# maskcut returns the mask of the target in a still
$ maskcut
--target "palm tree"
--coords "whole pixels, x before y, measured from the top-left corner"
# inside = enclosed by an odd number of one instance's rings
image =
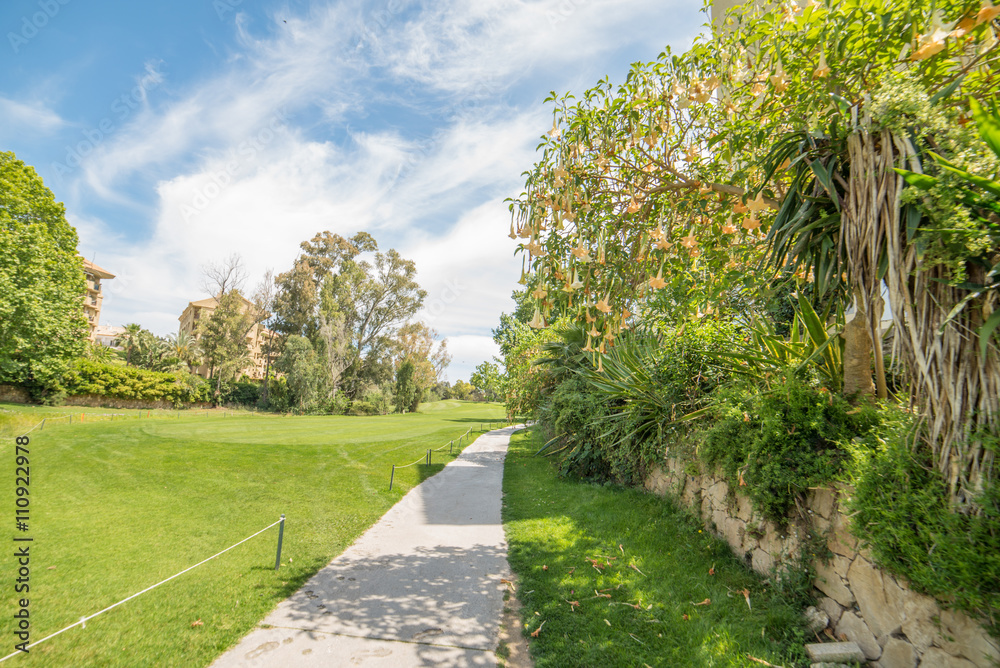
[[[190,369],[200,364],[203,353],[196,338],[188,332],[184,331],[180,331],[177,335],[171,335],[167,337],[167,346],[169,350],[169,355],[176,358],[187,365]]]
[[[142,331],[142,327],[137,323],[131,323],[124,326],[125,330],[116,340],[116,344],[124,348],[126,356],[126,365],[131,367],[133,353],[135,352],[140,342]]]

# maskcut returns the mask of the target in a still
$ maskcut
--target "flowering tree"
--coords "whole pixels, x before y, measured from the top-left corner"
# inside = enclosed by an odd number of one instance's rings
[[[725,295],[737,284],[752,289],[784,272],[813,287],[813,294],[854,301],[880,367],[881,282],[885,279],[900,332],[894,339],[912,377],[911,399],[929,419],[922,442],[931,446],[958,502],[968,501],[993,457],[967,436],[970,430],[997,426],[1000,377],[996,340],[981,349],[976,334],[996,303],[998,291],[969,288],[992,285],[1000,262],[998,221],[967,206],[960,191],[969,184],[927,158],[932,151],[946,154],[962,171],[995,174],[996,160],[979,139],[972,118],[976,100],[992,100],[998,88],[996,22],[1000,8],[963,0],[940,1],[934,11],[917,0],[853,0],[812,2],[736,8],[685,54],[664,53],[654,62],[633,67],[622,86],[614,90],[606,80],[580,97],[554,95],[553,126],[540,144],[541,159],[526,175],[525,191],[512,204],[512,232],[526,261],[522,278],[536,302],[531,325],[541,328],[555,312],[569,311],[586,324],[588,352],[602,353],[640,313],[711,314],[725,307]],[[929,191],[908,190],[896,167],[938,175]],[[884,374],[877,368],[881,395],[885,393]]]

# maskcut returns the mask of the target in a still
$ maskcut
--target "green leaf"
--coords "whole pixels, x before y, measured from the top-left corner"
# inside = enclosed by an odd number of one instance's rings
[[[970,98],[970,107],[980,133],[983,139],[995,154],[1000,158],[1000,117],[993,115],[988,115],[981,106],[974,98]]]
[[[923,190],[928,191],[938,183],[938,179],[934,177],[925,174],[921,174],[898,168],[894,168],[894,171],[901,175],[908,184]]]
[[[980,346],[980,356],[985,359],[987,348],[991,337],[1000,323],[1000,310],[996,310],[991,315],[979,330]]]

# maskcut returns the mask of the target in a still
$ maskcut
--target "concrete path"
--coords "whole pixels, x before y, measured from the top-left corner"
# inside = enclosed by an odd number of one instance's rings
[[[440,473],[414,488],[354,544],[307,582],[304,587],[279,605],[262,623],[236,646],[213,663],[211,668],[274,667],[362,666],[367,668],[423,666],[495,666],[504,587],[500,579],[510,579],[501,515],[503,465],[510,437],[518,427],[510,427],[483,434]]]

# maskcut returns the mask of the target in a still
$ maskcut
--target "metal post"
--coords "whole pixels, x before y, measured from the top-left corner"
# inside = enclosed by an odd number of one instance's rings
[[[394,477],[395,466],[393,463],[392,467],[389,486],[389,490],[391,491],[392,489]]]
[[[43,420],[40,426],[40,430],[43,430],[44,428],[45,423],[46,419],[43,419]]]
[[[431,463],[431,449],[428,448],[427,451],[427,465],[430,465]]]
[[[280,518],[279,529],[279,533],[277,547],[277,552],[275,566],[275,570],[277,571],[280,565],[281,553],[283,537],[283,531],[284,527],[285,515],[281,514]]]

